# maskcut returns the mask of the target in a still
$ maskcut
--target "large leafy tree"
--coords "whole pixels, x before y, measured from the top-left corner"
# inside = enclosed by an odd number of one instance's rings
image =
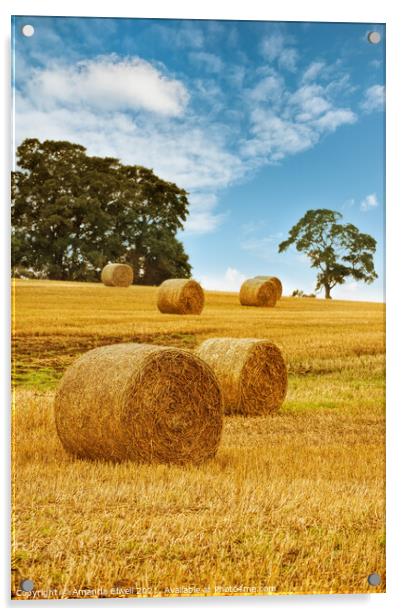
[[[144,276],[136,281],[154,285],[171,276],[187,277],[191,275],[191,268],[183,247],[176,237],[177,231],[181,229],[188,213],[187,193],[173,183],[162,180],[146,167],[124,165],[115,158],[90,157],[83,146],[65,141],[40,141],[36,139],[26,139],[17,150],[18,171],[12,173],[12,246],[13,266],[29,268],[38,274],[52,279],[97,280],[102,267],[109,261],[132,263],[137,275],[140,271]]]
[[[298,251],[304,253],[309,257],[312,267],[318,269],[316,291],[324,289],[326,298],[331,300],[331,290],[338,284],[343,284],[348,277],[369,283],[373,282],[377,277],[374,267],[373,258],[376,248],[376,240],[368,234],[361,233],[356,226],[349,224],[339,224],[342,215],[338,212],[326,209],[307,210],[305,215],[290,229],[288,239],[279,244],[279,252],[283,252],[293,243]]]

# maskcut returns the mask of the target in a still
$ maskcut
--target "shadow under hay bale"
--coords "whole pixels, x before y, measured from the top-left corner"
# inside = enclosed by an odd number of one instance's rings
[[[192,353],[171,347],[132,343],[99,347],[86,353],[67,369],[56,393],[54,408],[57,432],[64,447],[67,451],[81,458],[107,460],[116,462],[126,460],[182,464],[189,462],[199,464],[214,456],[220,443],[223,410],[221,393],[216,377],[208,365]]]
[[[157,305],[160,312],[174,314],[201,314],[204,306],[204,293],[202,288],[199,283],[194,280],[186,279],[170,279],[163,282],[158,288]]]
[[[126,264],[112,263],[114,264],[109,264],[104,267],[101,274],[101,280],[105,286],[119,287],[126,287],[130,286],[133,282],[134,278],[134,274],[133,270],[130,265]]]
[[[257,280],[265,280],[273,282],[276,288],[277,292],[277,300],[281,299],[283,291],[282,283],[280,279],[274,276],[255,276],[254,279]]]
[[[280,349],[269,340],[257,339],[215,338],[204,341],[195,351],[198,357],[202,359],[212,368],[216,375],[222,392],[224,404],[224,410],[226,414],[239,413],[244,415],[257,416],[269,414],[280,408],[286,396],[287,388],[287,369]]]
[[[276,303],[277,293],[277,289],[273,281],[256,279],[247,279],[242,285],[240,289],[239,298],[241,305],[247,306],[270,307],[274,307]]]

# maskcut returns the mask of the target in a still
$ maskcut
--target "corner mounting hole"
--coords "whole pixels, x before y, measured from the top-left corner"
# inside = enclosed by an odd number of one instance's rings
[[[34,27],[30,24],[25,24],[22,28],[22,34],[26,37],[31,37],[34,35],[35,31]]]
[[[25,579],[21,581],[20,587],[23,591],[27,592],[31,592],[33,589],[34,588],[34,584],[32,580],[30,579]]]
[[[376,31],[373,31],[368,33],[368,41],[372,44],[376,44],[380,43],[381,39],[381,35],[380,33]]]
[[[374,572],[368,576],[368,583],[372,586],[378,586],[381,582],[381,578],[379,574]]]

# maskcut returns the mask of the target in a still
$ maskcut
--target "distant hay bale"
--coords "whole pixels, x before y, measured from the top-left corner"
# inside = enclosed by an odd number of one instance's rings
[[[204,293],[202,288],[199,283],[194,280],[186,279],[170,279],[165,281],[159,286],[157,300],[157,306],[160,312],[164,313],[179,314],[201,314],[204,304]]]
[[[277,291],[277,300],[279,300],[282,296],[283,289],[281,281],[279,278],[272,276],[255,276],[254,279],[259,280],[267,280],[272,282],[275,284]]]
[[[196,354],[208,364],[214,371],[222,391],[224,406],[224,410],[226,414],[238,413],[243,415],[258,416],[270,414],[279,408],[285,399],[287,390],[287,369],[280,349],[268,340],[258,339],[213,338],[205,341],[196,349]]]
[[[244,281],[240,289],[239,297],[241,305],[248,306],[271,307],[276,305],[277,289],[273,281],[267,280],[261,280],[256,278]]]
[[[84,354],[67,369],[57,390],[55,401],[55,415],[57,432],[64,447],[67,451],[81,458],[107,460],[116,462],[126,460],[181,464],[189,462],[198,464],[214,456],[217,450],[221,436],[223,407],[220,389],[213,371],[200,359],[190,352],[175,348],[144,344],[127,343],[96,348]]]
[[[133,270],[129,264],[112,263],[114,264],[109,264],[104,267],[101,274],[101,279],[103,283],[107,286],[120,287],[128,287],[133,283],[134,277]]]

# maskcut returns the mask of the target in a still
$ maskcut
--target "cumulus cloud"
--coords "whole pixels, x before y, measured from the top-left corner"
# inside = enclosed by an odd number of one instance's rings
[[[186,223],[186,231],[193,233],[205,233],[214,230],[222,221],[224,215],[213,212],[217,201],[216,192],[230,184],[244,173],[240,158],[229,151],[225,143],[225,132],[218,126],[210,126],[188,108],[189,94],[184,84],[168,74],[162,65],[154,65],[139,58],[120,59],[115,56],[102,57],[66,66],[53,63],[40,69],[35,69],[31,78],[24,81],[16,93],[16,145],[28,137],[70,141],[84,144],[90,155],[114,156],[129,164],[139,164],[153,169],[158,175],[183,187],[190,193],[190,215]],[[207,83],[209,94],[213,85]]]
[[[134,117],[122,112],[107,112],[101,113],[88,109],[82,109],[73,113],[68,109],[56,107],[46,111],[35,108],[31,101],[17,95],[16,106],[18,117],[16,140],[17,144],[27,137],[35,137],[42,139],[67,140],[80,143],[86,146],[90,155],[118,157],[128,164],[139,164],[151,168],[164,179],[174,182],[190,192],[191,214],[186,227],[190,231],[204,233],[213,230],[221,221],[222,217],[212,213],[217,201],[216,191],[229,185],[244,172],[241,160],[225,148],[224,142],[220,135],[209,133],[203,126],[198,126],[193,117],[178,124],[174,121],[158,121],[145,117]]]
[[[216,214],[214,211],[218,200],[216,194],[211,194],[200,192],[191,194],[191,208],[190,215],[185,224],[184,229],[187,234],[196,234],[209,233],[215,230],[222,222],[225,217],[224,213]]]
[[[361,211],[366,212],[376,208],[379,206],[379,202],[376,193],[373,193],[369,194],[361,201],[360,208]]]
[[[203,287],[208,290],[227,291],[238,291],[241,285],[247,277],[241,272],[233,267],[228,267],[222,275],[212,275],[214,276],[205,275],[197,276],[196,271],[194,274],[194,278],[199,279]]]
[[[363,100],[360,105],[363,111],[367,113],[378,111],[383,111],[385,106],[385,86],[376,84],[370,87],[365,91]]]
[[[356,120],[356,116],[350,109],[337,106],[328,82],[325,86],[314,81],[325,68],[318,62],[308,67],[298,86],[290,88],[284,73],[279,74],[277,67],[292,69],[297,60],[298,53],[280,33],[263,39],[262,50],[266,57],[278,67],[264,65],[250,72],[241,64],[224,64],[218,56],[203,49],[203,34],[199,29],[179,28],[179,44],[190,43],[192,33],[196,41],[187,52],[194,63],[204,67],[208,75],[188,75],[184,80],[169,72],[163,64],[150,62],[138,57],[103,56],[65,65],[50,60],[40,68],[32,68],[16,86],[16,145],[28,137],[71,141],[84,145],[90,155],[114,156],[129,164],[138,164],[154,169],[155,173],[190,192],[190,215],[186,223],[186,233],[210,233],[222,223],[226,214],[218,211],[218,192],[243,179],[264,164],[276,164],[285,158],[313,147],[324,135]]]
[[[70,66],[55,65],[34,71],[31,79],[27,82],[26,93],[31,100],[35,100],[36,104],[44,109],[51,107],[56,103],[70,106],[74,108],[85,106],[94,109],[106,111],[143,110],[167,116],[178,116],[182,114],[189,100],[188,91],[180,81],[168,76],[158,67],[140,58],[119,59],[113,56],[109,56],[80,62]]]

